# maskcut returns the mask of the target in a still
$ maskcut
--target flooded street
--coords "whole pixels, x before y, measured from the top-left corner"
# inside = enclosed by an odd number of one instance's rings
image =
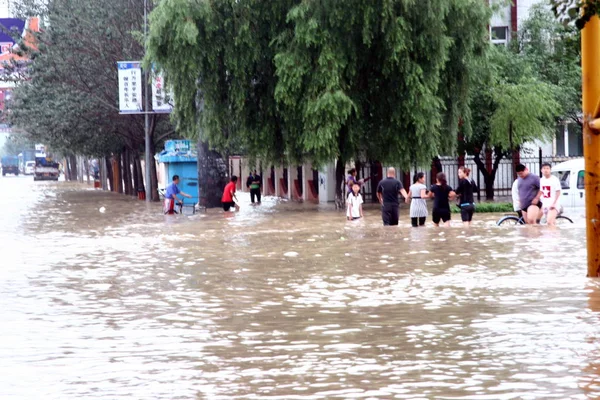
[[[452,229],[410,229],[407,209],[401,210],[401,227],[384,228],[376,208],[366,210],[366,221],[347,223],[341,213],[311,205],[276,203],[268,197],[260,208],[243,203],[241,213],[227,218],[219,209],[191,216],[162,216],[160,206],[66,182],[33,182],[32,177],[0,178],[0,246],[0,399],[380,399],[600,399],[600,282],[586,279],[585,228],[579,215],[573,225],[556,227],[495,227],[496,215],[475,214],[476,224],[464,230],[455,214]]]

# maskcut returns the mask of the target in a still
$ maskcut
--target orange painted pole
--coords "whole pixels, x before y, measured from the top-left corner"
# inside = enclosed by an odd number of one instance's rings
[[[588,262],[588,277],[598,277],[600,273],[600,131],[596,130],[594,120],[598,118],[598,107],[600,99],[600,19],[595,15],[586,24],[583,30],[581,39],[582,53],[583,104],[584,130],[583,134],[585,166],[585,192],[587,248]]]

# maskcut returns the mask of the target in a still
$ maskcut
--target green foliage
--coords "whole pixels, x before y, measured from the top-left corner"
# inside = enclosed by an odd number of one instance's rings
[[[493,88],[492,95],[495,106],[495,110],[490,119],[490,134],[489,142],[495,146],[511,149],[526,142],[538,139],[550,140],[553,136],[555,131],[556,116],[560,115],[560,107],[555,98],[555,87],[531,78],[517,83],[502,83]]]
[[[485,147],[494,148],[498,152],[517,149],[526,142],[538,139],[551,139],[558,120],[568,106],[568,100],[563,104],[558,102],[563,88],[550,82],[540,74],[536,58],[517,48],[509,49],[502,47],[490,46],[488,53],[489,61],[488,66],[480,75],[476,83],[476,88],[472,93],[472,102],[475,112],[473,118],[473,133],[466,138],[467,145],[466,150],[472,153],[477,153]]]
[[[502,203],[484,202],[482,203],[477,203],[475,206],[475,213],[504,213],[513,212],[513,203]],[[451,213],[460,213],[460,208],[455,205],[451,205]]]
[[[92,0],[52,0],[42,6],[46,25],[38,35],[39,49],[27,49],[27,55],[33,60],[28,70],[29,79],[20,83],[15,90],[10,104],[10,122],[37,142],[45,143],[57,150],[67,154],[106,155],[128,148],[137,152],[143,148],[144,130],[143,116],[119,116],[118,109],[117,61],[142,59],[143,47],[134,39],[134,31],[140,30],[143,19],[143,0],[107,0],[100,2]],[[172,129],[167,117],[153,118],[152,125],[156,140]],[[38,10],[29,8],[40,6],[38,1],[23,0],[20,4],[23,13]]]
[[[565,82],[561,77],[559,68],[546,65],[561,59],[555,51],[569,48],[569,46],[557,43],[561,37],[549,33],[544,13],[535,12],[535,7],[531,19],[524,23],[525,28],[519,35],[521,39],[507,49],[503,46],[499,47],[490,44],[487,53],[487,63],[481,65],[474,84],[475,88],[471,93],[472,133],[465,135],[465,140],[460,149],[473,155],[486,183],[486,198],[493,198],[493,187],[498,166],[501,160],[508,152],[518,151],[524,143],[538,139],[547,140],[552,138],[558,121],[569,113],[572,119],[577,117],[577,108],[572,87],[565,87]],[[481,153],[484,149],[492,151],[492,168],[488,169],[481,158]],[[576,69],[570,75],[577,76]]]
[[[146,62],[156,64],[164,71],[175,98],[175,121],[192,138],[202,132],[213,147],[223,151],[242,151],[251,156],[270,160],[275,163],[309,161],[318,165],[336,159],[367,158],[404,165],[414,162],[426,162],[448,145],[461,117],[470,124],[469,93],[474,66],[481,59],[487,40],[488,9],[481,0],[380,1],[370,2],[351,0],[340,2],[232,0],[191,1],[183,0],[162,0],[151,15],[151,32]]]
[[[180,130],[193,139],[202,131],[213,147],[226,152],[242,152],[266,159],[282,160],[286,146],[283,127],[274,97],[275,84],[273,59],[276,52],[271,42],[286,23],[285,17],[291,1],[266,2],[262,1],[228,1],[192,2],[185,0],[162,0],[151,14],[151,25],[147,61],[153,62],[165,72],[167,83],[173,90],[176,107],[174,116]]]
[[[487,27],[483,30],[476,29],[484,21],[489,21],[495,3],[491,5],[492,9],[481,7],[469,0],[451,2],[446,21],[448,35],[453,39],[448,53],[449,57],[443,72],[440,88],[440,94],[445,100],[445,117],[442,128],[441,148],[444,154],[452,153],[456,147],[457,130],[462,126],[462,133],[466,136],[471,136],[473,132],[472,123],[471,96],[476,87],[475,83],[479,75],[487,65],[486,53],[489,46],[489,40]],[[446,149],[452,149],[449,153]]]
[[[530,8],[529,18],[523,22],[521,30],[518,35],[518,39],[515,43],[515,50],[524,56],[535,69],[540,80],[556,86],[555,96],[563,111],[563,118],[580,125],[581,100],[582,90],[580,32],[572,25],[561,25],[550,11],[541,3]]]

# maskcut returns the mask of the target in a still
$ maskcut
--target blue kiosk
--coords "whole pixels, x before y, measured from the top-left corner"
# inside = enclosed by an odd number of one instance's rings
[[[167,176],[167,184],[171,183],[173,175],[179,175],[180,179],[178,186],[180,190],[192,196],[191,200],[186,199],[185,203],[197,204],[199,200],[199,192],[197,162],[197,150],[195,144],[189,140],[170,140],[165,142],[165,150],[155,156],[159,163],[164,163]]]

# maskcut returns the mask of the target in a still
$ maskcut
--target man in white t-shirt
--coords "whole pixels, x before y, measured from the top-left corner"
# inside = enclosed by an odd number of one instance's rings
[[[540,211],[540,218],[542,213],[547,215],[547,221],[548,225],[555,225],[557,215],[559,214],[560,205],[561,185],[559,179],[555,176],[551,174],[551,166],[549,163],[542,164],[542,177],[540,180],[540,190],[542,193],[541,201],[543,205]]]

